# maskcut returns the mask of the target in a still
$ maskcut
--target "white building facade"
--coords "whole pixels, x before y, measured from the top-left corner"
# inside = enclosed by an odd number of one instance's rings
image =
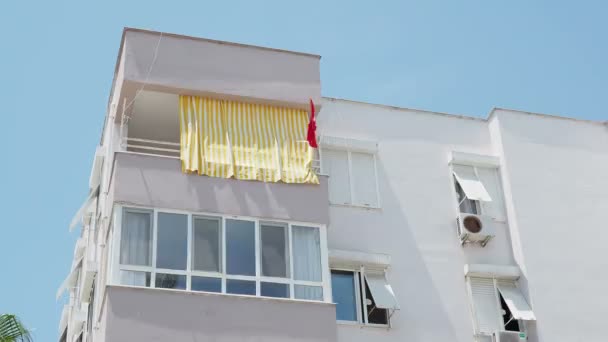
[[[66,341],[395,341],[551,341],[605,341],[602,321],[608,310],[605,237],[602,230],[608,220],[608,126],[602,123],[500,109],[481,119],[320,97],[319,56],[315,56],[139,30],[125,29],[104,129],[91,174],[90,196],[75,217],[74,226],[83,226],[70,273],[59,292],[71,296],[60,323],[60,338]],[[319,184],[296,184],[217,177],[182,173],[183,137],[178,118],[180,94],[290,108],[306,108],[309,97],[318,104],[317,137],[319,144],[313,163]],[[229,153],[238,153],[231,137]]]

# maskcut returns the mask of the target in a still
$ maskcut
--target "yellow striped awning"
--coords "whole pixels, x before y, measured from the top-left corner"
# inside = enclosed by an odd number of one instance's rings
[[[318,177],[312,169],[313,150],[306,140],[308,113],[304,110],[191,96],[179,96],[180,122],[180,154],[183,172],[225,178],[233,177],[242,180],[255,180],[267,182],[304,183],[319,184]]]

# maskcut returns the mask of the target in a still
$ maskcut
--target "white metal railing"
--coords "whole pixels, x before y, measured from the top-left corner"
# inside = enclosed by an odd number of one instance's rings
[[[125,146],[127,151],[131,151],[174,157],[178,158],[180,155],[180,144],[178,143],[155,140],[136,138],[127,138],[129,137],[123,139],[123,146]],[[313,171],[317,174],[321,174],[321,162],[318,150],[315,150],[313,155],[312,166]]]
[[[321,174],[321,162],[319,150],[318,148],[313,151],[313,157],[311,165],[312,169],[317,175]]]
[[[131,151],[155,154],[166,156],[179,157],[180,151],[180,144],[178,143],[147,139],[133,138],[129,138],[125,138],[127,151]]]

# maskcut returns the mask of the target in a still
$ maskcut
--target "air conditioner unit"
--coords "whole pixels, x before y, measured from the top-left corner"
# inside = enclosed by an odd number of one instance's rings
[[[521,332],[513,331],[496,331],[493,335],[493,342],[519,342],[526,341],[527,337],[525,333]]]
[[[460,213],[457,219],[457,224],[458,234],[461,244],[470,243],[479,243],[483,248],[495,235],[495,228],[493,224],[493,220],[489,217],[485,216],[466,213]]]

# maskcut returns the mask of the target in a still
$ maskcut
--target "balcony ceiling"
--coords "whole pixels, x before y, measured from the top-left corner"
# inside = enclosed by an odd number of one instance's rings
[[[179,142],[178,98],[178,95],[143,90],[137,97],[133,105],[131,113],[131,118],[129,122],[129,137],[174,142]]]

